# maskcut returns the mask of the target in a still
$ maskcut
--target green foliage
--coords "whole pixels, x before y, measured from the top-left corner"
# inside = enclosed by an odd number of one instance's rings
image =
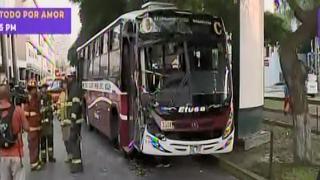
[[[278,42],[282,41],[286,36],[289,32],[289,27],[286,26],[285,23],[284,19],[278,16],[268,12],[267,11],[264,15],[264,31],[265,43],[269,44],[274,45]]]
[[[69,49],[68,56],[71,65],[75,65],[77,60],[76,59],[76,47],[82,44],[86,41],[96,33],[98,32],[114,20],[120,15],[124,13],[126,6],[126,0],[115,0],[117,1],[111,0],[72,0],[72,2],[79,3],[80,9],[80,19],[82,24],[82,28],[79,34],[78,38],[71,48]]]

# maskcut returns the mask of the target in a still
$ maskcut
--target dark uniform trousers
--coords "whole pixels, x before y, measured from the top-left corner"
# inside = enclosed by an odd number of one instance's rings
[[[41,151],[41,156],[42,162],[47,162],[47,155],[50,162],[55,162],[54,156],[53,129],[53,107],[51,101],[51,99],[49,95],[43,95],[41,98],[41,106],[42,104],[41,113],[42,117],[41,124],[42,128],[41,133],[40,147]]]
[[[48,154],[49,161],[54,161],[54,142],[53,137],[54,139],[53,130],[53,123],[49,123],[45,125],[42,125],[42,128],[44,128],[44,126],[49,126],[46,129],[46,133],[41,132],[41,145],[40,143],[41,151],[41,156],[42,162],[47,162],[47,156]]]
[[[73,82],[71,86],[69,92],[68,102],[73,104],[70,108],[68,113],[67,113],[71,120],[71,126],[69,139],[68,143],[71,153],[71,157],[72,157],[70,165],[70,169],[71,173],[75,173],[82,172],[83,170],[83,166],[81,154],[81,125],[83,121],[82,112],[82,103],[81,98],[82,100],[81,94],[82,94],[81,90],[81,86],[76,82]]]

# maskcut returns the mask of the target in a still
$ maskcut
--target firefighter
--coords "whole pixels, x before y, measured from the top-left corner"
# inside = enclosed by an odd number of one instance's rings
[[[42,163],[39,159],[39,149],[41,125],[40,108],[40,99],[37,90],[37,82],[34,80],[30,80],[27,85],[28,95],[28,100],[24,106],[25,115],[29,123],[30,129],[30,131],[28,135],[29,149],[31,168],[32,171],[42,170]]]
[[[68,142],[70,146],[72,159],[70,165],[70,169],[71,173],[78,173],[83,171],[83,168],[81,154],[81,125],[83,121],[82,112],[82,89],[80,85],[75,79],[75,75],[74,73],[67,77],[68,83],[68,100],[67,98],[68,103],[72,103],[72,105],[67,111],[67,116],[71,121],[70,135],[69,140]]]
[[[71,152],[70,148],[69,143],[68,144],[70,134],[71,120],[67,118],[67,110],[69,106],[70,108],[72,104],[70,102],[68,105],[67,100],[68,95],[67,88],[67,80],[64,80],[63,83],[63,89],[61,93],[60,94],[59,99],[57,103],[58,109],[58,117],[61,125],[62,135],[62,139],[63,139],[67,154],[67,159],[64,161],[67,163],[71,162]]]
[[[41,135],[41,145],[40,143],[41,151],[41,158],[42,162],[48,162],[48,161],[52,163],[56,162],[56,158],[55,160],[54,155],[53,149],[54,148],[53,131],[53,113],[54,109],[51,96],[49,95],[47,91],[48,85],[45,81],[41,85],[41,98],[40,102],[41,106],[40,113],[41,111],[41,128],[42,126]]]

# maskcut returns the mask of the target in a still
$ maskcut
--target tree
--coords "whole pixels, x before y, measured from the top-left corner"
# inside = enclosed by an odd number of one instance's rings
[[[286,37],[289,32],[289,27],[287,27],[287,26],[284,19],[281,17],[277,15],[275,15],[269,12],[266,12],[264,15],[264,32],[265,44],[276,45],[277,45],[277,43],[281,41]]]
[[[311,163],[312,161],[311,132],[310,117],[308,113],[308,107],[306,95],[305,88],[306,71],[305,70],[299,61],[297,55],[297,50],[301,43],[302,44],[308,42],[314,37],[316,36],[317,22],[317,13],[319,6],[314,0],[313,3],[314,7],[310,9],[302,9],[296,0],[287,0],[288,3],[295,16],[301,23],[301,24],[295,32],[289,32],[284,39],[280,41],[280,61],[281,67],[284,77],[290,93],[290,99],[292,107],[292,115],[294,130],[294,157],[296,162],[305,163]]]
[[[101,30],[119,16],[125,12],[127,0],[116,0],[118,1],[110,0],[70,0],[73,2],[79,4],[80,8],[80,18],[82,26],[81,30],[76,41],[69,50],[68,55],[69,60],[71,65],[75,65],[77,61],[76,54],[76,48],[82,44],[95,34]]]

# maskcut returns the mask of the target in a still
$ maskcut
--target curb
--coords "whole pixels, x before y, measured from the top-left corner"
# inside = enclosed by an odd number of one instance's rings
[[[253,172],[246,169],[242,168],[239,166],[229,161],[224,158],[223,158],[218,155],[213,155],[219,162],[219,166],[228,172],[241,180],[267,180],[267,179]]]
[[[271,120],[268,118],[263,118],[263,123],[275,126],[277,126],[285,128],[293,129],[293,126],[292,125],[287,123],[281,122],[275,120]],[[315,134],[316,135],[320,135],[320,132],[316,130],[312,129],[311,128],[311,133]]]
[[[308,99],[308,104],[315,105],[320,105],[320,100]],[[281,97],[264,97],[264,99],[273,100],[278,101],[282,101],[285,99]]]
[[[283,113],[283,110],[275,109],[274,109],[263,107],[264,112],[265,111],[277,113]],[[313,118],[317,118],[317,116],[318,115],[314,114],[309,113],[309,115]],[[320,114],[319,112],[319,116],[320,118]]]

